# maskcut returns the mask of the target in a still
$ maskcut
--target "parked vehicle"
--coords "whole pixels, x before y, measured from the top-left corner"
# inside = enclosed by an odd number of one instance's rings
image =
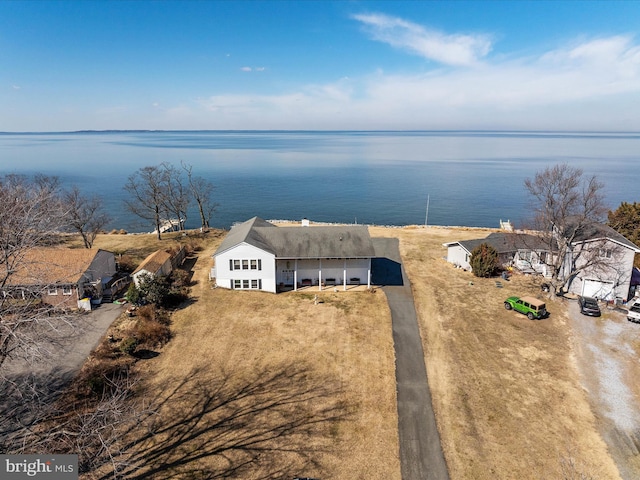
[[[578,301],[579,306],[581,314],[591,316],[600,316],[601,312],[597,301],[595,298],[589,297],[579,296]]]
[[[521,298],[513,296],[506,299],[504,303],[505,309],[510,310],[514,310],[527,316],[530,320],[543,318],[547,316],[546,306],[543,301],[532,297],[523,297]]]
[[[640,302],[636,301],[631,307],[628,312],[627,318],[628,320],[636,323],[640,323]]]

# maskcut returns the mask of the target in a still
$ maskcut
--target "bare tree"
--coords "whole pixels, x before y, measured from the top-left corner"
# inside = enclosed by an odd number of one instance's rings
[[[622,252],[615,249],[606,238],[607,233],[602,222],[607,212],[602,191],[604,186],[595,176],[585,178],[582,170],[565,164],[560,164],[536,173],[533,179],[525,179],[525,186],[532,200],[533,213],[532,228],[538,232],[547,252],[541,257],[547,268],[546,272],[553,293],[564,292],[579,273],[587,270],[591,272],[606,271],[616,267],[616,261]]]
[[[213,184],[207,180],[201,177],[193,175],[192,166],[182,162],[182,168],[186,171],[190,190],[198,208],[201,221],[201,231],[206,230],[209,226],[210,218],[217,207],[218,203],[213,203],[211,197],[215,188]]]
[[[110,222],[110,218],[102,209],[102,202],[98,196],[87,196],[82,194],[77,186],[64,193],[63,202],[68,210],[68,223],[71,230],[80,234],[83,240],[85,248],[91,249],[98,233]]]
[[[180,230],[184,230],[187,217],[187,212],[190,201],[189,188],[185,185],[183,177],[180,172],[174,166],[164,162],[159,166],[164,170],[165,176],[165,186],[164,207],[171,217],[176,218]]]
[[[66,213],[61,207],[57,178],[38,176],[32,179],[23,176],[9,175],[0,179],[0,377],[3,373],[3,366],[8,359],[20,357],[29,362],[35,362],[46,357],[47,349],[55,339],[57,330],[71,324],[71,317],[40,303],[40,287],[21,287],[17,280],[19,272],[29,271],[30,252],[38,246],[46,245],[64,224]]]
[[[167,200],[167,174],[166,169],[161,166],[147,166],[140,169],[129,177],[124,189],[134,198],[124,201],[128,210],[135,215],[143,219],[151,222],[154,226],[159,240],[161,239],[162,224],[168,213],[166,208]]]

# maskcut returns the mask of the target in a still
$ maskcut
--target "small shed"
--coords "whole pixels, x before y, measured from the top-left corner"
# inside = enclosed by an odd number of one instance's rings
[[[172,264],[172,255],[171,253],[161,249],[149,255],[145,259],[136,269],[132,274],[133,281],[138,288],[140,280],[145,274],[154,277],[159,275],[166,276],[172,272],[173,267]]]

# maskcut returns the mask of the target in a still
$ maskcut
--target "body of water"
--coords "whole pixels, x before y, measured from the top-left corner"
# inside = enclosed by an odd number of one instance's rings
[[[266,219],[299,219],[306,217],[313,221],[389,225],[456,225],[498,227],[500,219],[519,224],[527,220],[529,200],[522,182],[544,168],[560,163],[582,168],[586,175],[595,175],[604,183],[607,203],[613,210],[622,202],[640,201],[640,134],[489,132],[257,132],[253,131],[169,132],[133,132],[112,132],[0,134],[0,173],[42,173],[59,176],[64,185],[77,185],[85,192],[101,196],[113,221],[111,226],[133,232],[153,229],[126,211],[124,186],[128,177],[141,167],[168,162],[180,167],[181,160],[192,166],[194,174],[204,177],[215,185],[214,200],[220,205],[212,218],[212,226],[225,228],[256,215]],[[193,211],[189,217],[187,227],[199,227],[199,216]]]

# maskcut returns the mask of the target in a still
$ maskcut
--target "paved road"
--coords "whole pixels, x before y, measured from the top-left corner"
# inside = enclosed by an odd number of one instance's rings
[[[87,317],[87,321],[82,324],[82,331],[79,337],[70,342],[65,347],[60,353],[58,367],[71,372],[77,371],[83,364],[91,352],[98,344],[100,340],[109,327],[122,312],[125,307],[114,303],[105,303],[92,310]]]
[[[424,360],[424,356],[413,297],[409,281],[401,265],[398,239],[374,238],[374,244],[377,256],[386,260],[373,262],[372,273],[376,284],[382,284],[391,311],[395,354],[401,471],[403,480],[449,480],[448,472],[435,420]],[[389,282],[383,280],[388,274]]]
[[[111,324],[122,312],[123,306],[115,304],[104,304],[79,319],[77,328],[65,330],[62,326],[59,331],[59,340],[56,345],[50,345],[51,355],[48,361],[31,365],[23,361],[12,361],[3,366],[3,375],[7,380],[0,383],[0,444],[16,432],[20,432],[29,422],[38,420],[39,412],[31,398],[35,392],[39,398],[55,398],[66,385],[71,381]]]

